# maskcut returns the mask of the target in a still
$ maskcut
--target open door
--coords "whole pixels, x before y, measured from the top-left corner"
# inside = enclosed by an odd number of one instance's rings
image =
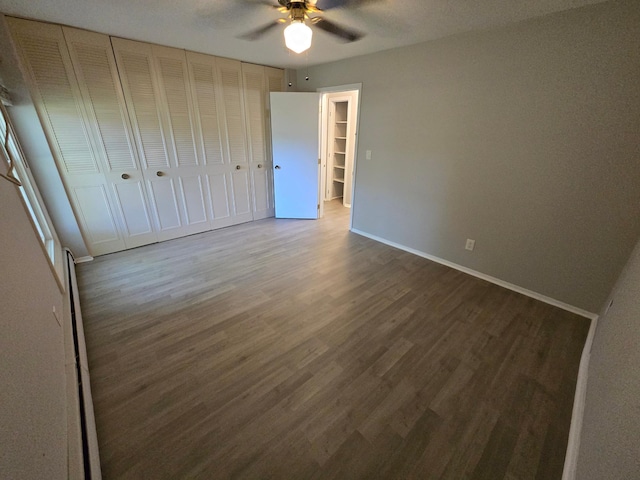
[[[272,92],[270,96],[272,143],[273,153],[275,218],[317,219],[319,215],[319,157],[320,105],[320,93],[292,93]]]

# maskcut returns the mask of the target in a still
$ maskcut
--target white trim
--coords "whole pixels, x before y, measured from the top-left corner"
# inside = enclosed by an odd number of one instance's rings
[[[435,262],[455,269],[484,280],[543,302],[587,318],[593,320],[597,319],[598,315],[538,293],[485,274],[440,258],[420,251],[353,228],[350,228],[352,232],[379,242],[419,256]]]
[[[37,185],[31,174],[30,168],[17,136],[9,114],[5,107],[0,102],[0,122],[4,127],[4,132],[0,131],[0,159],[10,165],[13,159],[13,178],[19,182],[16,186],[21,201],[29,219],[61,292],[65,293],[65,283],[63,251],[61,244],[38,189]]]
[[[89,262],[94,260],[94,257],[90,256],[82,256],[84,257],[74,258],[74,263],[76,264]]]
[[[362,100],[362,93],[363,83],[350,84],[317,88],[316,91],[320,93],[323,100],[323,107],[326,108],[325,101],[326,99],[325,94],[332,93],[357,91],[356,99],[357,103],[356,108],[355,131],[355,139],[353,151],[352,174],[352,179],[350,209],[349,229],[353,231],[353,220],[355,208],[355,204],[357,180],[357,164],[359,137],[360,119]],[[324,199],[324,193],[326,184],[323,188],[323,194],[321,198]],[[321,153],[325,155],[322,158],[326,160],[326,152]]]
[[[79,293],[75,268],[75,260],[71,254],[66,257],[69,274],[69,284],[71,288],[70,303],[73,304],[75,315],[71,314],[70,319],[72,331],[75,322],[75,340],[77,340],[77,352],[74,344],[74,361],[76,361],[75,380],[81,382],[82,406],[84,410],[84,426],[80,425],[86,432],[86,452],[89,471],[84,471],[84,478],[89,478],[97,480],[101,480],[101,474],[99,450],[92,395],[90,383],[90,378],[88,361]],[[78,391],[78,408],[80,408],[80,391]],[[85,452],[83,447],[82,453],[84,457]],[[77,415],[81,415],[80,410]]]
[[[587,388],[588,376],[588,371],[591,351],[597,326],[598,318],[592,319],[589,331],[583,350],[580,363],[576,385],[571,421],[570,429],[563,472],[562,480],[575,480],[580,443],[581,431],[583,422]]]
[[[356,90],[361,91],[362,87],[362,83],[355,83],[353,84],[349,84],[336,86],[324,87],[317,88],[316,91],[322,93],[342,92],[345,91]]]

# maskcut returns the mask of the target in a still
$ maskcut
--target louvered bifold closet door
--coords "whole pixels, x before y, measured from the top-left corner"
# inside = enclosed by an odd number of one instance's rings
[[[108,185],[99,159],[98,148],[93,139],[87,115],[73,69],[61,27],[42,23],[12,18],[7,18],[36,109],[88,248],[93,256],[121,250],[126,247],[122,231],[122,223],[111,191]]]
[[[246,140],[246,128],[244,110],[241,62],[233,60],[216,58],[217,79],[220,93],[221,105],[224,110],[224,130],[226,130],[226,147],[232,167],[232,183],[235,214],[248,220],[253,218],[251,196],[252,198],[249,165],[249,158]]]
[[[109,36],[86,31],[62,27],[90,123],[93,128],[98,153],[106,180],[115,200],[115,206],[118,210],[122,219],[126,248],[132,248],[158,241],[154,227],[143,179],[120,85]]]
[[[251,183],[253,193],[252,204],[254,219],[259,219],[274,216],[272,169],[272,163],[267,155],[266,124],[266,102],[265,97],[267,90],[264,66],[243,63],[242,68],[244,91],[245,113],[247,125],[247,136],[249,148]]]
[[[271,166],[266,173],[267,173],[268,177],[266,180],[270,186],[273,186],[273,152],[271,140],[271,129],[270,92],[285,92],[285,79],[284,70],[270,67],[264,67],[266,80],[265,85],[266,89],[264,97],[265,97],[265,110],[266,148],[267,164]],[[273,190],[271,193],[273,199]]]
[[[209,200],[200,140],[196,134],[196,122],[186,56],[186,51],[153,45],[152,50],[160,86],[165,113],[164,119],[166,123],[165,130],[170,135],[173,147],[173,154],[177,168],[175,172],[184,209],[184,222],[189,234],[212,229],[208,206]]]
[[[175,238],[211,229],[206,213],[202,174],[193,137],[190,115],[190,99],[186,82],[186,62],[183,51],[177,50],[178,56],[166,52],[173,50],[144,43],[112,38],[112,43],[131,122],[136,136],[138,150],[150,202],[155,215],[160,240]],[[159,60],[154,57],[154,48],[162,50]]]
[[[214,229],[253,220],[253,216],[248,209],[247,170],[245,161],[234,164],[229,149],[227,120],[226,120],[224,91],[218,78],[216,64],[218,60],[212,56],[190,52],[186,52],[188,66],[194,103],[196,133],[206,173],[206,184],[209,196],[209,208]],[[236,154],[236,160],[244,158]],[[235,183],[240,185],[240,189],[236,189]],[[238,181],[234,182],[236,176]]]

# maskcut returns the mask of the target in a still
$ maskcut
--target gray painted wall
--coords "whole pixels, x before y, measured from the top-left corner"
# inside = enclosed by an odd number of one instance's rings
[[[69,201],[63,186],[61,179],[31,98],[18,65],[18,61],[11,43],[8,27],[4,15],[0,14],[0,81],[9,90],[13,100],[14,106],[8,108],[10,115],[37,184],[62,244],[71,250],[77,258],[89,255]]]
[[[0,178],[0,293],[1,297],[0,310],[0,473],[1,479],[67,479],[67,422],[65,360],[63,329],[52,314],[54,306],[64,326],[63,297],[27,215],[15,186]],[[0,155],[0,168],[5,169],[5,163]]]
[[[640,1],[615,1],[556,14],[494,30],[459,36],[313,67],[298,73],[297,89],[312,91],[319,87],[363,83],[355,192],[354,228],[467,267],[594,313],[600,310],[640,234],[640,161],[639,157],[640,73]],[[464,250],[466,237],[477,240],[474,252]],[[365,150],[372,150],[372,160],[365,160]]]
[[[640,479],[640,374],[640,268],[640,244],[639,242],[612,295],[613,304],[608,313],[600,317],[591,354],[586,400],[576,477],[580,480],[601,480]]]

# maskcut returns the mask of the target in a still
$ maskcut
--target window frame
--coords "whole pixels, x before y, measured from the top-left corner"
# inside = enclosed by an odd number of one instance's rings
[[[10,167],[10,158],[14,161],[12,174],[22,185],[16,187],[20,193],[20,198],[51,269],[61,291],[65,291],[63,260],[63,249],[31,172],[29,165],[19,142],[12,123],[4,104],[0,103],[0,157],[2,157],[5,171]],[[5,136],[8,128],[9,133],[6,147],[5,144]],[[9,181],[1,177],[0,181]]]

